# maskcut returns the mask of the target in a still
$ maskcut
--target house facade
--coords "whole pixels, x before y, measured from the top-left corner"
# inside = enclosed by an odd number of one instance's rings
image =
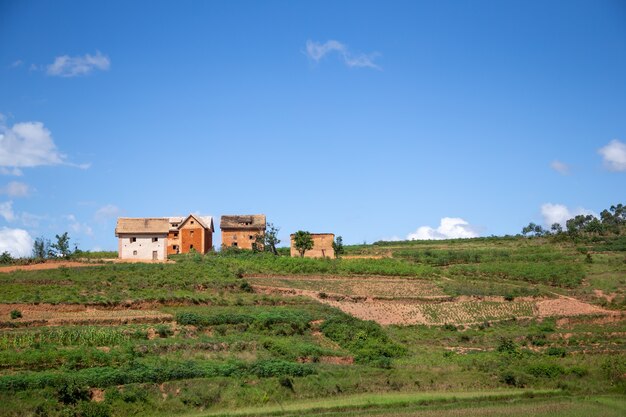
[[[187,253],[193,250],[203,254],[213,249],[212,236],[214,231],[213,220],[211,216],[200,216],[192,214],[186,217],[138,218],[118,218],[115,233],[118,238],[118,256],[122,259],[153,260],[165,260],[169,254]]]
[[[309,258],[334,258],[335,256],[333,245],[335,235],[331,233],[310,233],[313,241],[313,248],[305,252],[304,257]],[[290,235],[291,244],[290,253],[292,257],[299,257],[300,255],[298,251],[295,247],[294,234]]]
[[[250,250],[252,249],[258,235],[264,236],[266,228],[266,216],[262,214],[254,215],[227,215],[221,216],[220,223],[222,246],[227,247],[236,247]]]
[[[119,218],[116,225],[115,234],[118,239],[118,256],[122,259],[153,260],[165,260],[167,256],[167,237],[169,228],[169,224],[166,218]]]

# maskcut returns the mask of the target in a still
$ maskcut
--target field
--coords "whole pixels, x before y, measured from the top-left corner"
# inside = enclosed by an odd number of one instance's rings
[[[71,264],[58,268],[5,271],[0,279],[0,416],[297,415],[448,416],[453,415],[526,416],[549,413],[559,416],[623,415],[626,407],[626,253],[623,238],[589,240],[577,243],[517,238],[484,238],[435,242],[390,242],[348,247],[345,259],[319,260],[246,253],[177,256],[172,262],[155,264],[113,263]]]

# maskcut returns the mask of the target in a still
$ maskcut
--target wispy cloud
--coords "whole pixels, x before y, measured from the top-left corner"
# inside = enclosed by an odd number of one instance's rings
[[[348,67],[367,67],[380,70],[383,69],[374,62],[374,61],[380,54],[376,52],[368,54],[354,54],[349,51],[347,45],[335,40],[330,40],[324,43],[308,40],[306,43],[306,55],[311,59],[318,62],[327,55],[331,53],[337,53],[338,55]]]
[[[30,188],[28,184],[22,182],[12,181],[5,186],[0,187],[0,194],[5,194],[11,197],[27,197],[30,193]]]
[[[12,168],[0,167],[0,173],[1,175],[14,176],[22,176],[23,174],[23,172],[18,168]]]
[[[13,209],[13,201],[8,201],[0,203],[0,217],[4,218],[6,222],[11,222],[15,221],[17,217]]]
[[[110,204],[106,205],[101,207],[95,212],[94,216],[95,220],[99,222],[103,222],[110,219],[118,217],[122,211],[117,206]]]
[[[603,161],[606,168],[611,171],[626,171],[626,144],[616,139],[614,139],[605,146],[599,149],[598,152],[603,157]]]
[[[89,236],[93,236],[93,230],[88,224],[79,222],[75,216],[75,215],[71,214],[63,217],[69,222],[69,227],[71,231],[77,234],[83,234]]]
[[[407,240],[435,240],[477,237],[479,235],[477,229],[461,218],[455,218],[445,217],[440,220],[440,224],[436,229],[429,226],[421,226],[414,233],[410,233],[407,237]]]
[[[567,164],[557,160],[555,160],[551,162],[550,167],[557,172],[563,175],[569,175],[570,171],[570,166]]]
[[[18,59],[10,64],[10,68],[17,68],[23,65],[25,63],[22,60]]]
[[[51,76],[70,77],[81,76],[86,75],[95,70],[107,71],[110,67],[110,58],[98,51],[94,55],[87,54],[83,56],[77,56],[71,57],[67,55],[59,56],[55,58],[54,62],[46,67],[46,73]]]

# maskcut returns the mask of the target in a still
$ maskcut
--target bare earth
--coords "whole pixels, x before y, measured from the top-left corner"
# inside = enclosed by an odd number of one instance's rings
[[[98,324],[143,323],[167,322],[173,319],[171,315],[154,310],[145,309],[101,309],[82,305],[22,304],[0,304],[0,326],[13,325],[27,325],[50,326],[70,324]],[[13,309],[22,312],[22,317],[18,319],[10,319],[10,313]]]
[[[249,277],[256,292],[292,296],[305,296],[340,309],[345,312],[361,319],[372,320],[384,325],[396,324],[409,325],[475,324],[510,319],[541,317],[571,317],[583,315],[599,315],[610,316],[616,313],[572,298],[560,297],[555,299],[535,298],[528,297],[507,301],[502,297],[458,297],[454,298],[441,296],[434,284],[428,281],[376,278],[359,279],[338,277],[322,279],[315,277]],[[343,292],[319,292],[333,287]],[[392,300],[385,297],[398,297]]]

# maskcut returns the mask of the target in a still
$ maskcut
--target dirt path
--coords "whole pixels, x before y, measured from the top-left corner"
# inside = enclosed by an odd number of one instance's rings
[[[43,270],[56,269],[63,267],[67,268],[78,267],[82,267],[97,266],[102,264],[91,263],[72,261],[50,261],[52,262],[39,263],[35,264],[23,265],[18,265],[6,266],[0,267],[0,273],[5,273],[12,272],[20,270],[27,271]]]

